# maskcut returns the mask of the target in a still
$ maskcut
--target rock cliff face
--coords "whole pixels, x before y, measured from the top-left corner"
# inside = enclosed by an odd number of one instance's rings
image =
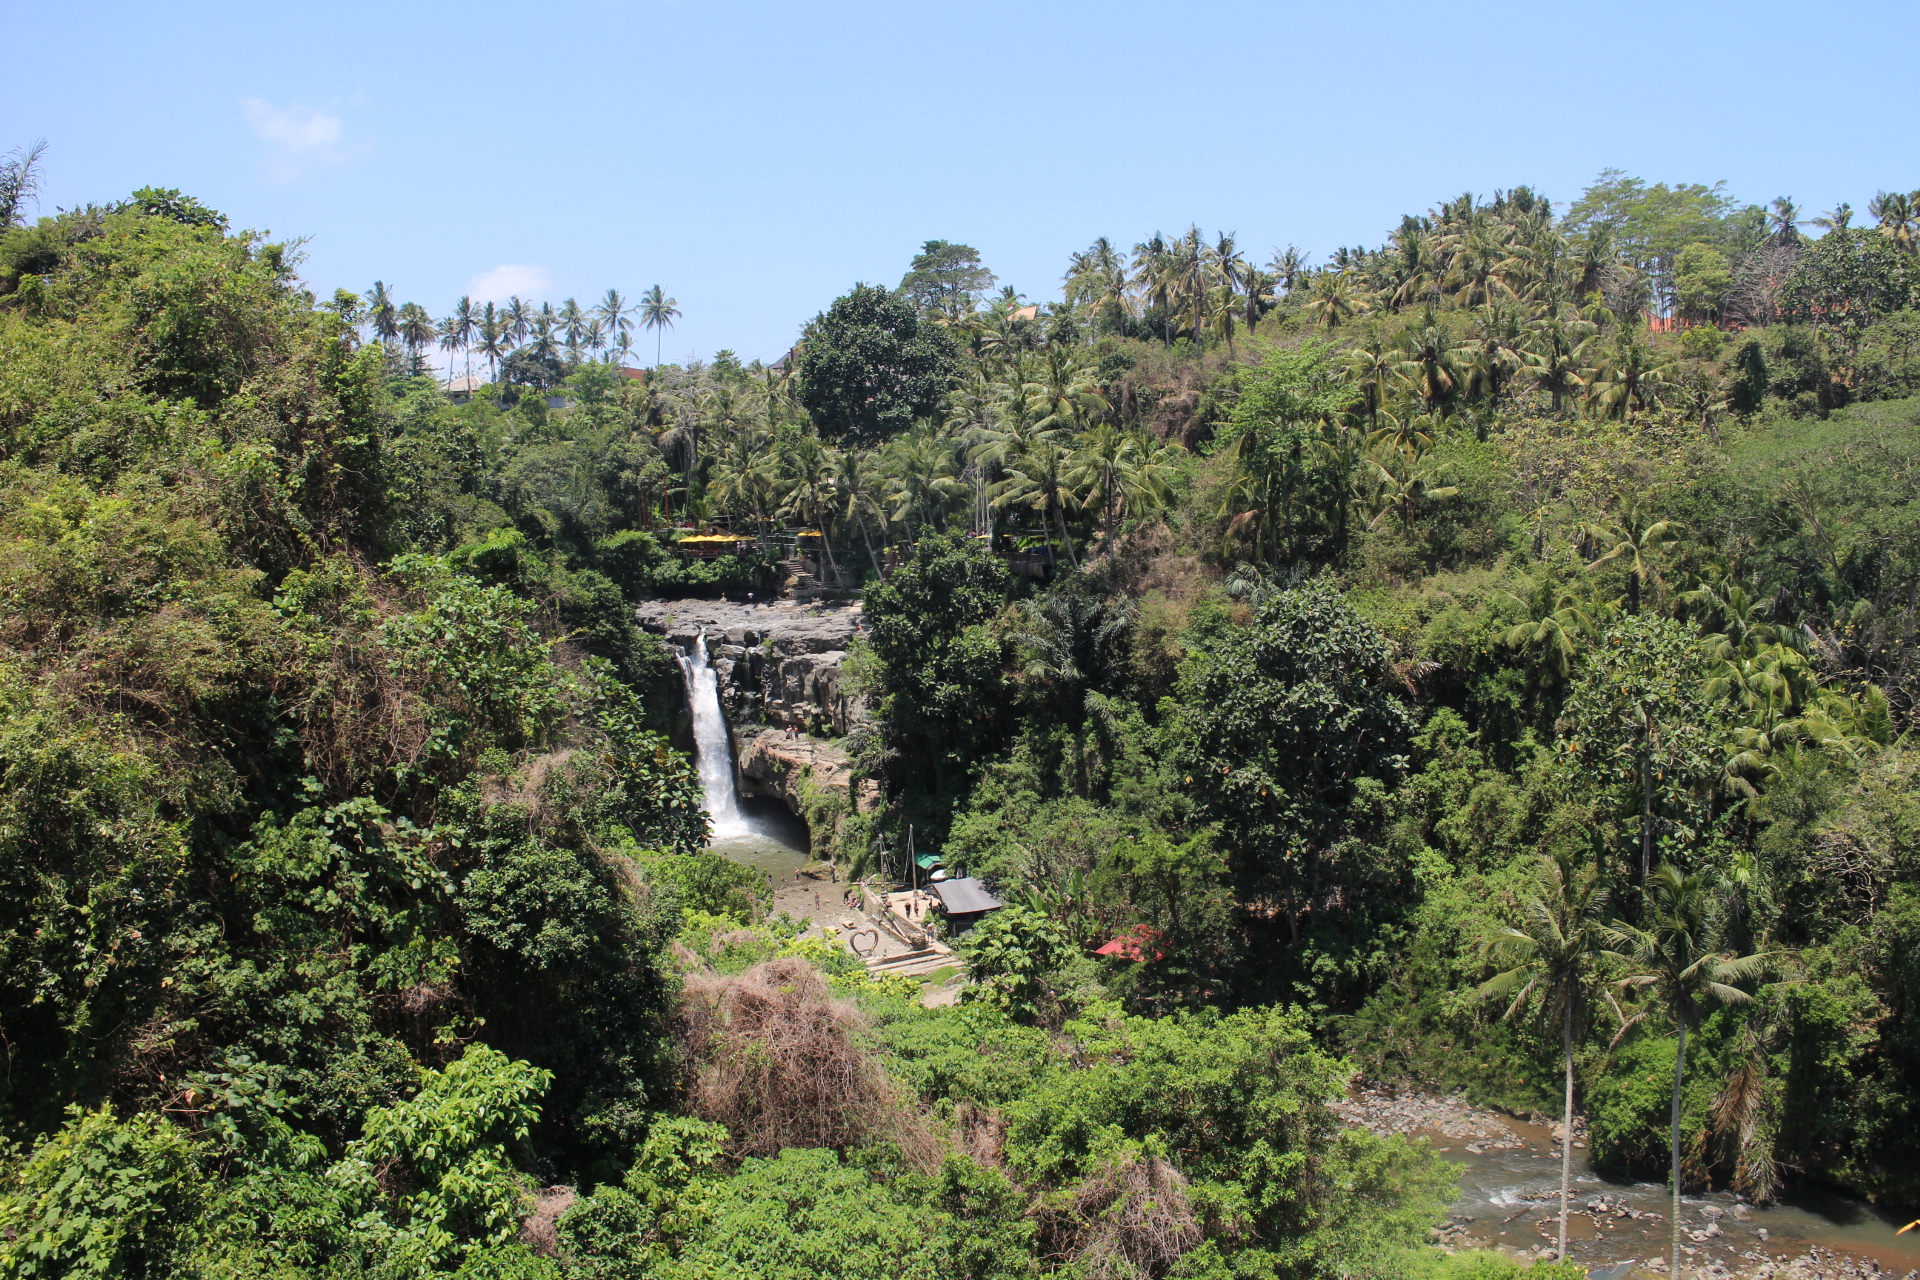
[[[767,728],[754,732],[736,731],[738,761],[742,778],[755,792],[776,795],[798,812],[802,811],[801,795],[803,780],[810,775],[816,785],[847,797],[854,811],[865,812],[879,803],[879,785],[869,779],[854,783],[851,758],[838,745],[802,734],[790,738],[786,729]]]
[[[841,667],[848,646],[863,624],[859,606],[809,608],[786,600],[751,606],[722,601],[673,600],[643,603],[636,610],[637,624],[684,650],[692,648],[696,634],[704,634],[743,779],[763,793],[778,796],[800,812],[800,777],[810,767],[817,784],[844,793],[857,808],[869,808],[871,783],[856,795],[851,785],[851,760],[831,737],[843,737],[866,720],[866,706],[843,689]]]

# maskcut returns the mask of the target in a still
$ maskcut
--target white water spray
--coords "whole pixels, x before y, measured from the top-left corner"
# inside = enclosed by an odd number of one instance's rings
[[[721,708],[716,675],[709,658],[703,631],[697,633],[691,652],[679,658],[687,682],[696,748],[696,760],[703,787],[703,805],[712,820],[714,837],[743,834],[749,829],[739,808],[728,726]]]

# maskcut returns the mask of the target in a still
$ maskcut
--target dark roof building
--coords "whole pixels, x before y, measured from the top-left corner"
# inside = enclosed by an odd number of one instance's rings
[[[944,911],[950,916],[975,915],[999,908],[1005,904],[987,892],[981,881],[972,876],[935,882],[928,887],[940,898]]]

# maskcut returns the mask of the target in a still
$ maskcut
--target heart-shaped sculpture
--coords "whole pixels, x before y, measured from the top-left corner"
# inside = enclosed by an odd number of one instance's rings
[[[856,955],[864,959],[874,955],[880,944],[879,930],[870,928],[856,931],[848,935],[847,941],[850,948]],[[869,940],[866,947],[862,950],[861,941],[864,937]]]

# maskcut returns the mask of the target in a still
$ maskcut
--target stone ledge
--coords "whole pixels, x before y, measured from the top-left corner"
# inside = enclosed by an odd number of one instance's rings
[[[737,760],[741,776],[761,793],[781,798],[795,813],[804,813],[800,789],[810,770],[815,784],[848,798],[854,811],[867,812],[879,803],[879,787],[870,780],[854,786],[852,761],[846,751],[826,741],[805,735],[791,739],[784,729],[767,728],[752,734],[738,733]]]

